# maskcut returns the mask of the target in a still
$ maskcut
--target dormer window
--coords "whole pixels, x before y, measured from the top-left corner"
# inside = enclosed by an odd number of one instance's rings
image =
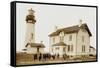
[[[64,31],[60,32],[59,38],[60,36],[60,42],[63,42],[64,40],[64,32],[62,32]]]
[[[60,37],[60,42],[63,42],[64,41],[64,37]]]

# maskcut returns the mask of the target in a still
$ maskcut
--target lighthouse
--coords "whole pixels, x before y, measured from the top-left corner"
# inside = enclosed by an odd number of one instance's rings
[[[34,14],[35,12],[32,8],[28,10],[28,15],[26,17],[26,30],[25,43],[25,49],[22,50],[24,51],[28,54],[37,54],[39,57],[40,52],[41,54],[44,53],[44,47],[45,47],[43,43],[42,42],[40,43],[36,43],[35,38],[35,24],[36,22]]]
[[[32,8],[28,10],[28,15],[26,17],[26,31],[25,44],[26,45],[29,43],[34,43],[35,41],[35,22],[36,22],[34,14],[35,12]]]

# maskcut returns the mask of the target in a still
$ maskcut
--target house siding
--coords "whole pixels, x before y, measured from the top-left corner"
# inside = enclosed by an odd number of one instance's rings
[[[84,29],[80,29],[77,36],[77,55],[85,55],[89,54],[89,49],[90,41],[90,37],[87,31]],[[85,52],[82,52],[82,45],[86,46],[85,47]],[[82,36],[84,36],[84,42],[82,42]],[[82,31],[84,30],[85,32]]]
[[[50,37],[50,45],[52,45],[56,43],[59,43],[60,41],[60,40],[59,36],[52,36],[54,37]],[[55,42],[53,42],[53,38],[55,38]]]
[[[27,53],[30,54],[37,54],[37,47],[32,47],[28,46],[27,49]],[[42,53],[44,53],[44,48],[39,48],[39,52]]]
[[[29,54],[33,54],[37,53],[37,48],[33,47],[35,48],[33,48],[29,46],[27,48],[27,53]]]
[[[63,42],[68,45],[70,46],[71,44],[73,47],[73,51],[69,51],[68,53],[68,47],[66,46],[65,45],[66,49],[66,54],[69,55],[76,55],[76,34],[78,33],[72,33],[70,34],[65,34],[64,37],[64,41]],[[58,54],[63,55],[63,47],[65,46],[52,46],[52,45],[60,42],[60,40],[59,35],[57,36],[50,37],[50,46],[51,44],[50,48],[50,52],[51,54],[55,54],[60,53]],[[72,35],[72,39],[73,40],[69,41],[69,36]],[[59,47],[59,50],[55,50],[56,47]],[[55,43],[53,42],[53,38],[55,38]],[[53,48],[53,53],[52,51]]]
[[[76,52],[76,35],[77,33],[65,34],[65,37],[64,37],[64,43],[66,43],[67,45],[69,45],[69,46],[72,45],[73,46],[73,51],[70,51],[68,52],[68,50],[66,50],[66,54],[68,54],[68,55],[75,55]],[[72,40],[71,41],[69,41],[69,36],[72,35]],[[67,49],[68,49],[68,48]]]

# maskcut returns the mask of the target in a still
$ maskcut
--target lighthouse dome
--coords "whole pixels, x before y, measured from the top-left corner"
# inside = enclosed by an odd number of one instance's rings
[[[32,7],[29,11],[29,13],[26,17],[27,24],[28,23],[33,23],[34,24],[36,22],[34,14],[34,12],[36,11],[32,10]]]

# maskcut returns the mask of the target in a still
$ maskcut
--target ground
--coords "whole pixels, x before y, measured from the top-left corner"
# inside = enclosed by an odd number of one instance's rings
[[[96,61],[96,56],[83,57],[79,58],[73,58],[75,59],[69,58],[66,59],[62,58],[58,58],[52,59],[54,58],[44,59],[40,59],[42,60],[36,59],[34,61],[33,56],[34,55],[30,54],[19,53],[18,55],[17,53],[16,60],[16,64],[19,65],[24,65],[37,64],[42,64],[55,63],[63,63],[67,62],[65,63],[70,62],[77,62],[90,61]]]

